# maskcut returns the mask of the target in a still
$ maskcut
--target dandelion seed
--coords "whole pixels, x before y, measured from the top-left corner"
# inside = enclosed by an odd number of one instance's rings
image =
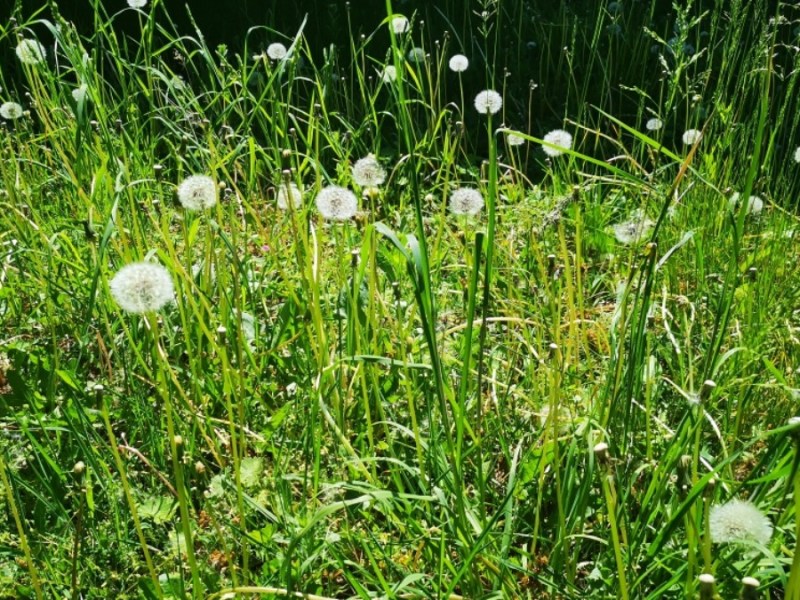
[[[647,121],[645,126],[648,131],[657,131],[663,127],[663,121],[658,118],[652,118]]]
[[[278,189],[277,196],[277,207],[282,210],[297,209],[301,208],[303,204],[303,199],[302,192],[295,183],[291,183],[287,184],[281,184]]]
[[[0,117],[7,120],[15,120],[23,116],[24,112],[22,106],[17,103],[13,102],[4,102],[0,107]]]
[[[641,210],[636,210],[631,216],[628,221],[613,225],[614,235],[619,242],[626,245],[637,244],[646,239],[649,235],[654,225],[652,221],[646,217],[646,214]]]
[[[363,187],[374,187],[382,185],[386,178],[386,172],[373,154],[368,154],[367,156],[357,161],[352,168],[353,179],[358,186]]]
[[[280,60],[284,59],[287,55],[287,49],[282,43],[276,42],[270,44],[267,49],[266,52],[269,57],[274,60]]]
[[[88,91],[88,85],[82,84],[77,88],[72,90],[71,94],[76,103],[79,103],[85,99]]]
[[[415,63],[419,64],[424,62],[426,57],[425,52],[421,47],[415,47],[408,51],[407,57],[409,61]]]
[[[454,72],[459,73],[466,71],[469,65],[469,61],[467,57],[461,54],[456,54],[451,57],[449,61],[449,66],[450,70]]]
[[[449,208],[450,212],[456,215],[476,216],[481,211],[484,205],[484,200],[482,194],[476,189],[467,187],[458,188],[451,194],[449,202]]]
[[[717,544],[724,543],[733,543],[750,541],[765,545],[770,541],[772,534],[772,526],[768,518],[751,502],[734,499],[722,505],[716,505],[711,508],[709,519],[709,527],[712,541]]]
[[[357,209],[357,198],[351,191],[345,188],[331,185],[324,188],[319,192],[315,200],[316,206],[323,218],[327,220],[342,221],[351,219],[356,213]]]
[[[796,163],[800,163],[800,147],[797,147],[794,153],[794,160]]]
[[[137,9],[145,7],[147,3],[147,0],[127,0],[127,4],[132,8]]]
[[[702,138],[702,131],[695,129],[688,129],[683,133],[682,138],[683,143],[690,146],[694,145],[699,142]]]
[[[386,83],[390,83],[396,81],[397,77],[397,70],[395,66],[391,65],[386,65],[381,74],[381,79]]]
[[[545,154],[551,157],[555,157],[563,154],[563,150],[571,149],[573,141],[572,135],[566,131],[560,129],[556,129],[549,132],[544,136],[543,140],[548,143],[558,147],[559,148],[555,148],[543,145],[542,147]]]
[[[488,89],[482,91],[477,94],[474,100],[475,109],[482,114],[495,114],[502,108],[502,98],[499,93],[493,90]]]
[[[763,209],[763,201],[759,196],[752,195],[748,198],[746,214],[751,215],[758,215]],[[741,196],[737,191],[729,198],[729,205],[730,209],[735,211],[739,205]]]
[[[32,39],[22,39],[18,44],[16,48],[16,53],[20,61],[25,64],[34,65],[38,64],[44,61],[46,56],[46,51],[43,45],[37,41]]]
[[[158,310],[174,299],[174,286],[169,272],[163,265],[146,262],[138,262],[129,264],[120,269],[112,279],[109,284],[110,291],[117,304],[124,310],[132,313],[139,314]]]
[[[526,140],[521,136],[517,134],[513,133],[507,133],[506,140],[509,146],[520,146],[525,144]]]
[[[188,210],[196,211],[206,209],[215,205],[218,200],[218,191],[216,185],[211,177],[204,175],[193,175],[186,178],[179,186],[177,191],[178,199],[182,206]]]
[[[408,31],[410,27],[410,23],[408,19],[404,16],[396,16],[391,19],[390,24],[393,32],[398,35],[404,33]]]

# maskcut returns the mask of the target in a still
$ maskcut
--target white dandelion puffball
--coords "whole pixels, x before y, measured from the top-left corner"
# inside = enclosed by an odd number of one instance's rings
[[[398,35],[404,33],[408,31],[410,27],[410,23],[408,19],[404,16],[397,16],[392,18],[390,22],[390,26],[393,32]]]
[[[178,199],[182,206],[188,210],[201,210],[209,208],[213,206],[217,203],[218,197],[217,187],[214,181],[211,177],[204,175],[191,175],[185,179],[179,186],[177,191]]]
[[[484,200],[482,195],[477,189],[466,187],[456,189],[451,195],[449,203],[450,212],[456,215],[476,216],[481,211],[484,205]]]
[[[120,269],[109,283],[111,294],[118,305],[125,311],[138,314],[156,311],[174,299],[174,288],[172,279],[168,270],[161,265],[147,262],[139,262],[129,264]]]
[[[323,218],[327,220],[342,221],[349,220],[356,214],[357,208],[357,198],[351,191],[343,187],[331,185],[324,188],[318,193],[315,202],[317,208]]]
[[[797,147],[794,153],[794,160],[796,163],[800,163],[800,147]]]
[[[81,101],[85,100],[88,90],[88,84],[83,84],[78,87],[72,90],[71,94],[76,103],[80,103]]]
[[[663,120],[656,118],[652,118],[647,121],[645,126],[648,131],[657,131],[663,127]]]
[[[752,195],[748,198],[746,214],[751,215],[757,215],[763,211],[763,201],[759,196]],[[731,210],[736,210],[739,205],[741,196],[737,191],[729,198],[729,206]]]
[[[712,542],[717,543],[732,543],[748,541],[753,541],[765,546],[772,536],[772,526],[768,518],[751,502],[734,499],[722,505],[716,505],[711,508],[709,518],[709,526]]]
[[[352,169],[352,173],[353,179],[358,186],[363,187],[376,187],[383,184],[386,178],[386,171],[372,153],[367,156],[356,161]]]
[[[19,118],[23,116],[23,110],[22,106],[15,102],[4,102],[0,107],[0,117],[7,120],[14,120]]]
[[[266,51],[267,55],[272,59],[277,61],[283,59],[287,56],[287,49],[282,43],[276,42],[269,45]]]
[[[518,134],[512,133],[507,133],[506,140],[509,146],[520,146],[524,144],[526,140]]]
[[[544,153],[551,157],[555,157],[563,154],[563,150],[571,149],[573,141],[572,135],[565,130],[557,129],[549,132],[544,136],[543,140],[548,143],[558,147],[557,148],[549,147],[544,145],[542,146]]]
[[[685,145],[693,145],[700,141],[702,137],[702,131],[695,129],[689,129],[684,132],[682,136],[682,140]]]
[[[496,114],[501,108],[503,103],[502,98],[499,93],[493,90],[488,89],[482,91],[477,94],[474,100],[474,105],[477,111],[482,114]]]
[[[424,62],[426,57],[424,49],[420,47],[415,47],[410,49],[407,55],[408,61],[419,64]]]
[[[640,243],[648,237],[654,225],[652,221],[646,217],[645,213],[641,210],[637,210],[631,216],[628,221],[614,225],[613,229],[616,239],[621,243],[627,245]]]
[[[381,73],[381,79],[386,83],[390,83],[396,81],[397,77],[397,70],[395,66],[391,65],[387,65]]]
[[[43,45],[37,41],[32,39],[22,39],[18,44],[16,48],[16,53],[20,61],[25,64],[34,65],[38,64],[44,61],[46,56],[46,51]]]
[[[467,57],[462,54],[454,54],[449,60],[449,66],[450,70],[454,72],[459,73],[466,71],[469,65],[469,61]]]
[[[136,9],[143,8],[147,5],[147,0],[127,0],[127,4],[132,8]]]
[[[295,183],[291,183],[287,184],[281,184],[278,189],[277,196],[277,207],[282,210],[297,209],[301,208],[303,204],[303,199],[302,192]]]

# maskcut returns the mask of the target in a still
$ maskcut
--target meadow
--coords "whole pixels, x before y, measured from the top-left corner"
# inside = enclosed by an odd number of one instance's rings
[[[160,0],[94,1],[90,33],[61,17],[56,2],[0,24],[0,583],[1,598],[606,599],[703,598],[800,598],[800,267],[799,8],[791,2],[639,0],[541,3],[445,0],[426,12],[386,0],[382,18],[362,29],[351,21],[359,3],[346,5],[341,43],[321,47],[303,33],[308,20],[285,32],[257,22],[235,43],[210,47],[200,29],[179,27]],[[115,27],[120,18],[135,24],[133,34]]]

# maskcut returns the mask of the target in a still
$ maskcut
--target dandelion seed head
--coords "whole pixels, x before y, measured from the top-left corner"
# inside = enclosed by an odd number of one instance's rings
[[[751,541],[764,545],[768,543],[772,535],[772,525],[768,518],[751,502],[734,499],[722,505],[716,505],[711,508],[709,519],[709,527],[712,541],[717,544],[724,543],[733,543]]]
[[[626,245],[637,244],[646,239],[649,235],[654,225],[652,221],[646,217],[646,215],[641,209],[633,212],[627,221],[613,225],[613,229],[615,237],[619,242]]]
[[[218,189],[214,181],[211,177],[204,175],[191,175],[185,179],[179,186],[177,192],[179,202],[185,209],[195,211],[209,208],[215,205],[218,200]]]
[[[477,94],[474,100],[475,109],[482,114],[496,114],[501,108],[503,103],[502,98],[499,93],[493,90],[488,89],[482,91]]]
[[[608,12],[613,15],[616,15],[622,12],[623,7],[621,2],[613,1],[608,3],[607,8]]]
[[[386,83],[390,83],[396,81],[397,77],[397,70],[395,66],[391,65],[386,65],[381,73],[381,79]]]
[[[393,17],[390,22],[390,26],[393,32],[398,35],[404,33],[408,31],[410,27],[410,22],[406,17],[401,15]]]
[[[0,117],[7,120],[15,120],[23,116],[24,112],[22,106],[15,102],[4,102],[0,107]]]
[[[72,90],[71,94],[76,103],[79,103],[85,99],[88,91],[88,85],[83,84],[78,87]]]
[[[351,219],[356,214],[357,208],[357,198],[351,191],[343,187],[331,185],[324,188],[318,193],[315,202],[317,208],[323,218],[327,220],[342,221]]]
[[[557,129],[549,132],[544,136],[543,140],[548,143],[558,147],[558,148],[549,147],[544,145],[542,147],[543,151],[550,157],[555,157],[563,154],[563,150],[571,149],[573,141],[572,135],[565,130]]]
[[[450,212],[456,215],[461,215],[474,216],[480,213],[484,205],[484,200],[482,194],[476,189],[468,187],[463,187],[455,189],[450,197],[449,204],[449,208]]]
[[[356,161],[352,169],[352,173],[353,179],[358,186],[363,187],[377,187],[384,183],[386,176],[386,172],[374,155],[368,154],[367,156]]]
[[[426,57],[424,49],[419,47],[415,47],[410,49],[407,55],[408,61],[419,64],[424,62]]]
[[[301,208],[303,204],[303,196],[301,191],[295,183],[291,183],[287,184],[281,184],[278,189],[276,199],[278,208],[282,210],[297,209]]]
[[[147,3],[147,0],[127,0],[127,4],[132,8],[137,9],[145,7]]]
[[[267,48],[266,52],[269,57],[274,60],[280,60],[284,59],[287,55],[287,50],[283,43],[275,42],[270,44]]]
[[[658,118],[652,118],[647,121],[645,126],[648,131],[657,131],[663,127],[663,121]]]
[[[526,140],[521,136],[517,134],[513,133],[507,133],[506,140],[509,146],[519,146],[524,145]]]
[[[169,271],[160,264],[145,262],[139,262],[126,265],[119,270],[108,284],[112,295],[117,304],[124,310],[131,313],[140,314],[158,310],[174,299],[174,287]]]
[[[38,64],[44,61],[46,56],[46,51],[43,45],[36,40],[30,39],[22,39],[16,47],[16,52],[17,56],[22,63],[32,65]]]
[[[690,146],[694,145],[700,141],[702,137],[702,131],[695,129],[688,129],[683,133],[682,138],[683,143]]]
[[[469,60],[465,55],[461,54],[454,54],[449,60],[449,66],[450,70],[454,72],[459,73],[466,71],[469,65]]]
[[[748,198],[746,214],[751,215],[757,215],[763,211],[763,200],[758,196],[752,195]],[[740,202],[741,196],[737,191],[729,198],[729,206],[731,210],[736,210],[738,207]]]

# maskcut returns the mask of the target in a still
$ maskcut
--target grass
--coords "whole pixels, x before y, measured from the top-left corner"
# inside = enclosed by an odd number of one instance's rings
[[[25,115],[2,123],[0,179],[0,596],[11,598],[281,598],[656,598],[738,596],[744,576],[759,579],[758,596],[800,598],[798,432],[800,297],[797,233],[797,9],[787,3],[611,3],[543,8],[485,0],[474,13],[449,0],[414,16],[407,34],[388,27],[398,7],[386,0],[386,18],[362,32],[355,13],[346,12],[350,38],[336,47],[320,48],[304,35],[307,20],[282,33],[256,23],[235,46],[210,48],[199,30],[183,31],[160,2],[109,14],[98,2],[92,31],[80,33],[51,6],[0,28],[1,100],[21,103]],[[175,302],[144,315],[124,313],[108,287],[119,268],[144,259],[167,267],[175,287]],[[711,511],[733,498],[747,499],[770,519],[772,536],[724,544],[712,526]],[[344,222],[323,221],[313,200],[325,185],[349,186],[360,198],[360,213]],[[207,174],[218,184],[219,202],[206,211],[188,212],[175,200],[177,185],[190,174]],[[357,186],[350,167],[371,152],[388,168],[387,181],[375,191]],[[474,218],[450,214],[447,199],[461,185],[481,189],[486,207]],[[18,62],[13,51],[22,37],[42,40],[48,57],[36,66]],[[478,114],[471,100],[485,88],[499,90],[505,102],[497,115]],[[303,206],[282,212],[276,205],[277,189],[291,181],[303,190]],[[573,134],[573,146],[556,157],[544,153],[546,132],[558,128]],[[734,191],[764,200],[759,213],[728,201]],[[447,59],[459,51],[471,60],[465,74],[450,73]],[[276,40],[290,49],[288,58],[274,61],[263,53]],[[125,36],[115,26],[120,18],[136,17],[137,35]],[[680,137],[688,128],[702,130],[702,139],[687,146]],[[639,214],[627,241],[613,229]],[[412,46],[425,49],[424,63],[406,59]],[[397,68],[396,81],[380,77],[386,64]],[[664,121],[660,130],[644,127],[652,116]],[[509,131],[526,143],[509,145]]]

